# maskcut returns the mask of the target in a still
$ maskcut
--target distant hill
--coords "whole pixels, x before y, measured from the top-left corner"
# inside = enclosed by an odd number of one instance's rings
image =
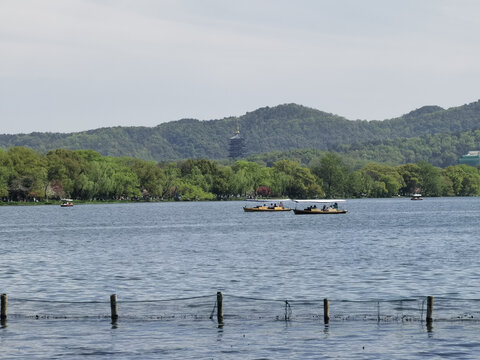
[[[460,156],[465,154],[472,150],[480,149],[480,130],[468,130],[463,132],[451,133],[439,133],[431,135],[425,135],[417,137],[393,139],[394,140],[383,140],[337,146],[334,150],[344,154],[353,159],[385,163],[392,165],[396,165],[408,163],[415,163],[421,161],[427,161],[433,165],[440,167],[444,167],[458,164],[458,160]]]
[[[358,169],[370,162],[383,163],[394,166],[402,164],[426,161],[435,166],[444,168],[450,165],[457,165],[459,157],[473,149],[480,149],[480,130],[469,130],[464,132],[445,134],[425,135],[417,137],[388,140],[378,140],[361,143],[347,144],[341,144],[329,150],[335,152],[343,158],[344,163],[353,169]],[[270,166],[275,162],[282,159],[294,160],[307,167],[311,161],[326,154],[324,150],[312,149],[295,149],[284,151],[275,151],[249,156],[246,160],[258,162],[263,165]]]
[[[400,117],[381,121],[349,120],[343,117],[295,104],[289,104],[261,108],[239,117],[231,117],[218,120],[201,121],[193,119],[184,119],[161,124],[155,127],[112,127],[74,133],[38,133],[7,135],[0,135],[0,147],[5,149],[15,146],[25,146],[43,152],[58,148],[73,149],[91,149],[108,156],[128,156],[157,161],[195,158],[224,159],[228,157],[228,143],[235,130],[238,123],[245,142],[248,156],[275,151],[286,151],[298,149],[310,149],[347,152],[358,151],[361,144],[382,144],[386,141],[456,133],[480,129],[480,101],[449,109],[443,109],[437,106],[425,106]]]

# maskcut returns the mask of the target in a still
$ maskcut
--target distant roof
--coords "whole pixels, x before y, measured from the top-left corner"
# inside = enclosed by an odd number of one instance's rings
[[[469,151],[467,155],[462,155],[465,156],[480,156],[480,151]]]

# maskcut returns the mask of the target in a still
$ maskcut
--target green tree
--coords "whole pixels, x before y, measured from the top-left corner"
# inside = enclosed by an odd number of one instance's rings
[[[135,197],[141,196],[140,187],[140,183],[138,178],[136,174],[130,166],[126,166],[123,159],[118,159],[112,158],[113,163],[111,165],[113,169],[113,173],[112,177],[113,187],[112,197],[116,199],[122,198],[126,198]]]
[[[301,167],[297,162],[289,160],[281,160],[274,163],[273,169],[276,173],[275,177],[277,182],[282,181],[285,188],[285,194],[290,197],[299,199],[324,197],[324,193],[322,187],[317,182],[315,177],[308,168]],[[281,175],[283,172],[284,176]]]
[[[162,198],[167,199],[177,199],[180,195],[178,190],[180,184],[181,172],[179,168],[178,168],[175,163],[163,163],[159,164],[164,174],[162,186],[163,191],[162,194]]]
[[[442,180],[442,176],[441,169],[432,165],[425,161],[423,161],[416,164],[419,166],[419,180],[421,188],[423,195],[428,196],[440,196],[444,194],[445,190],[445,184]]]
[[[258,164],[254,162],[249,162],[244,160],[236,161],[232,168],[234,174],[232,178],[233,186],[233,194],[244,195],[249,195],[256,196],[255,192],[258,187],[262,185],[268,186],[270,181],[269,176],[269,172]]]
[[[164,174],[162,170],[158,165],[153,162],[149,162],[136,159],[130,159],[129,163],[136,175],[139,181],[140,190],[145,198],[156,198],[161,196],[163,192]]]
[[[398,194],[400,189],[405,186],[402,176],[392,166],[373,163],[370,163],[361,170],[364,174],[369,176],[375,183],[371,184],[370,183],[369,196],[378,197],[389,197],[394,196]]]
[[[227,198],[233,194],[230,190],[233,186],[232,185],[232,180],[234,173],[231,167],[225,166],[226,167],[221,167],[217,173],[213,178],[212,191],[219,199]]]
[[[454,196],[480,196],[480,171],[476,168],[461,164],[463,165],[451,166],[447,167],[443,172],[446,177],[450,180]]]
[[[419,182],[420,182],[419,178],[420,168],[417,164],[406,164],[395,167],[396,170],[402,177],[405,185],[399,189],[399,193],[404,196],[412,194],[417,192],[417,188],[419,187]]]
[[[13,170],[10,174],[9,185],[9,196],[15,200],[26,200],[34,198],[43,198],[44,194],[44,189],[45,179],[47,175],[45,168],[45,159],[38,153],[31,149],[23,147],[13,147],[6,152]]]
[[[199,186],[186,182],[180,181],[178,184],[177,190],[181,200],[187,201],[210,200],[215,200],[215,195],[211,193],[205,191]]]
[[[357,170],[350,173],[346,182],[346,187],[348,190],[347,195],[353,197],[365,197],[369,194],[371,186],[369,186],[369,182],[373,183],[372,179],[361,171]]]
[[[323,188],[328,198],[343,197],[345,193],[348,176],[348,170],[339,156],[332,153],[328,153],[319,160],[314,160],[310,166],[312,173],[322,180]]]
[[[85,185],[86,174],[89,166],[84,157],[79,155],[83,152],[61,149],[56,149],[58,150],[50,151],[47,155],[47,175],[51,185],[52,191],[52,196],[60,197],[64,196],[77,198],[78,194],[79,184]],[[80,175],[83,175],[81,180],[78,179]]]
[[[2,149],[0,149],[0,197],[3,198],[7,198],[9,194],[8,187],[8,183],[10,178],[13,177],[13,173],[11,165],[6,152]]]

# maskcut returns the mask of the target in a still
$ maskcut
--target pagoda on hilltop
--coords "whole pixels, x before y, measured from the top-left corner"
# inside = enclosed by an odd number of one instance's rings
[[[237,121],[237,126],[236,131],[234,136],[230,138],[229,143],[229,157],[233,159],[239,158],[243,156],[245,152],[245,143],[244,139],[240,136],[240,132],[239,127]]]

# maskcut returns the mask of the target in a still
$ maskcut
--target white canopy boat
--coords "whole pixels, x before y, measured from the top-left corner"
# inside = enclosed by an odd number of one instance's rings
[[[74,203],[73,205],[73,200],[71,199],[61,199],[62,202],[60,206],[63,207],[73,207]]]
[[[311,205],[303,209],[296,209],[298,208],[293,209],[294,214],[298,215],[305,214],[346,214],[348,211],[344,209],[339,209],[338,203],[343,203],[347,201],[343,199],[312,199],[310,200],[293,200],[297,203],[303,204],[307,203]]]
[[[243,209],[246,212],[262,212],[285,211],[291,211],[292,209],[284,206],[283,202],[291,200],[289,199],[246,199],[246,201],[250,201],[263,203],[263,205],[251,206],[244,206]]]

